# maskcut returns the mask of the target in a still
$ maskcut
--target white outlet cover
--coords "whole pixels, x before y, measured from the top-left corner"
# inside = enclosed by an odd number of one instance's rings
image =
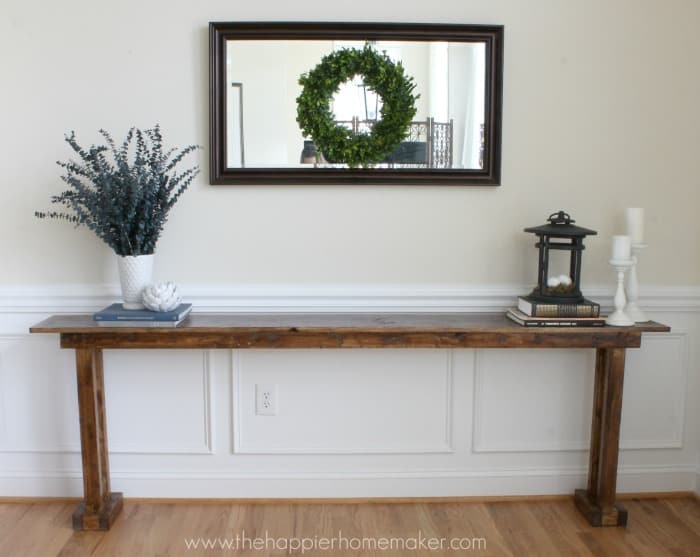
[[[255,410],[257,415],[277,415],[278,409],[277,384],[255,384],[255,393],[256,399]]]

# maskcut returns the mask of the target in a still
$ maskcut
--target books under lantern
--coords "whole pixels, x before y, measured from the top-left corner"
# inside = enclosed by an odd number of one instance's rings
[[[530,327],[550,327],[554,326],[559,327],[599,327],[605,325],[605,318],[601,317],[538,317],[530,316],[515,308],[510,308],[505,315],[510,319],[520,325]]]
[[[128,310],[124,309],[122,304],[115,303],[93,314],[93,318],[99,326],[110,327],[176,327],[188,316],[192,309],[192,303],[183,303],[173,310],[166,312],[156,312],[145,309],[143,310]]]
[[[518,309],[524,314],[532,317],[575,318],[597,318],[600,314],[600,304],[585,298],[581,303],[550,303],[533,300],[528,296],[522,296],[518,298]]]

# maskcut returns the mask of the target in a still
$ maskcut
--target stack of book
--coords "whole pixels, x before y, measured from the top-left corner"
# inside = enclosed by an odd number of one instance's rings
[[[93,314],[93,318],[99,326],[110,327],[175,327],[181,323],[188,315],[192,309],[192,304],[188,303],[183,303],[173,310],[166,312],[156,312],[148,310],[128,310],[124,309],[122,304],[115,303]]]
[[[601,326],[605,325],[605,318],[600,316],[600,304],[586,299],[582,302],[577,304],[564,303],[564,304],[537,302],[526,296],[518,297],[518,307],[509,309],[506,314],[509,319],[523,326],[558,326],[569,327],[582,326],[586,327]]]

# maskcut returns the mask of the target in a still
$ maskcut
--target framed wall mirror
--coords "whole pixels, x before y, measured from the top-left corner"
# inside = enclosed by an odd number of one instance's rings
[[[503,52],[503,26],[422,24],[214,22],[210,24],[210,184],[414,184],[437,185],[500,185]],[[297,99],[303,90],[298,79],[318,65],[324,56],[343,48],[361,49],[369,45],[402,66],[415,85],[415,113],[404,137],[381,161],[357,168],[328,160],[297,123]],[[364,83],[360,74],[342,83],[332,98],[332,112],[336,125],[345,127],[353,134],[368,133],[382,116],[382,98]]]

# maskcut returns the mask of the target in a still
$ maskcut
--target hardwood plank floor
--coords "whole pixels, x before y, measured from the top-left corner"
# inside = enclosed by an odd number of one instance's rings
[[[631,514],[628,528],[591,528],[575,508],[572,499],[546,501],[335,504],[270,503],[262,504],[211,503],[125,502],[123,513],[109,532],[72,532],[70,518],[75,505],[71,502],[0,503],[0,555],[4,557],[108,557],[230,555],[283,555],[290,554],[348,556],[408,555],[425,556],[471,554],[514,557],[529,556],[674,556],[700,556],[700,501],[689,498],[629,499],[624,502]],[[304,538],[316,547],[295,547]],[[253,539],[258,537],[263,547],[256,550]],[[203,546],[204,540],[217,545],[209,548]]]

